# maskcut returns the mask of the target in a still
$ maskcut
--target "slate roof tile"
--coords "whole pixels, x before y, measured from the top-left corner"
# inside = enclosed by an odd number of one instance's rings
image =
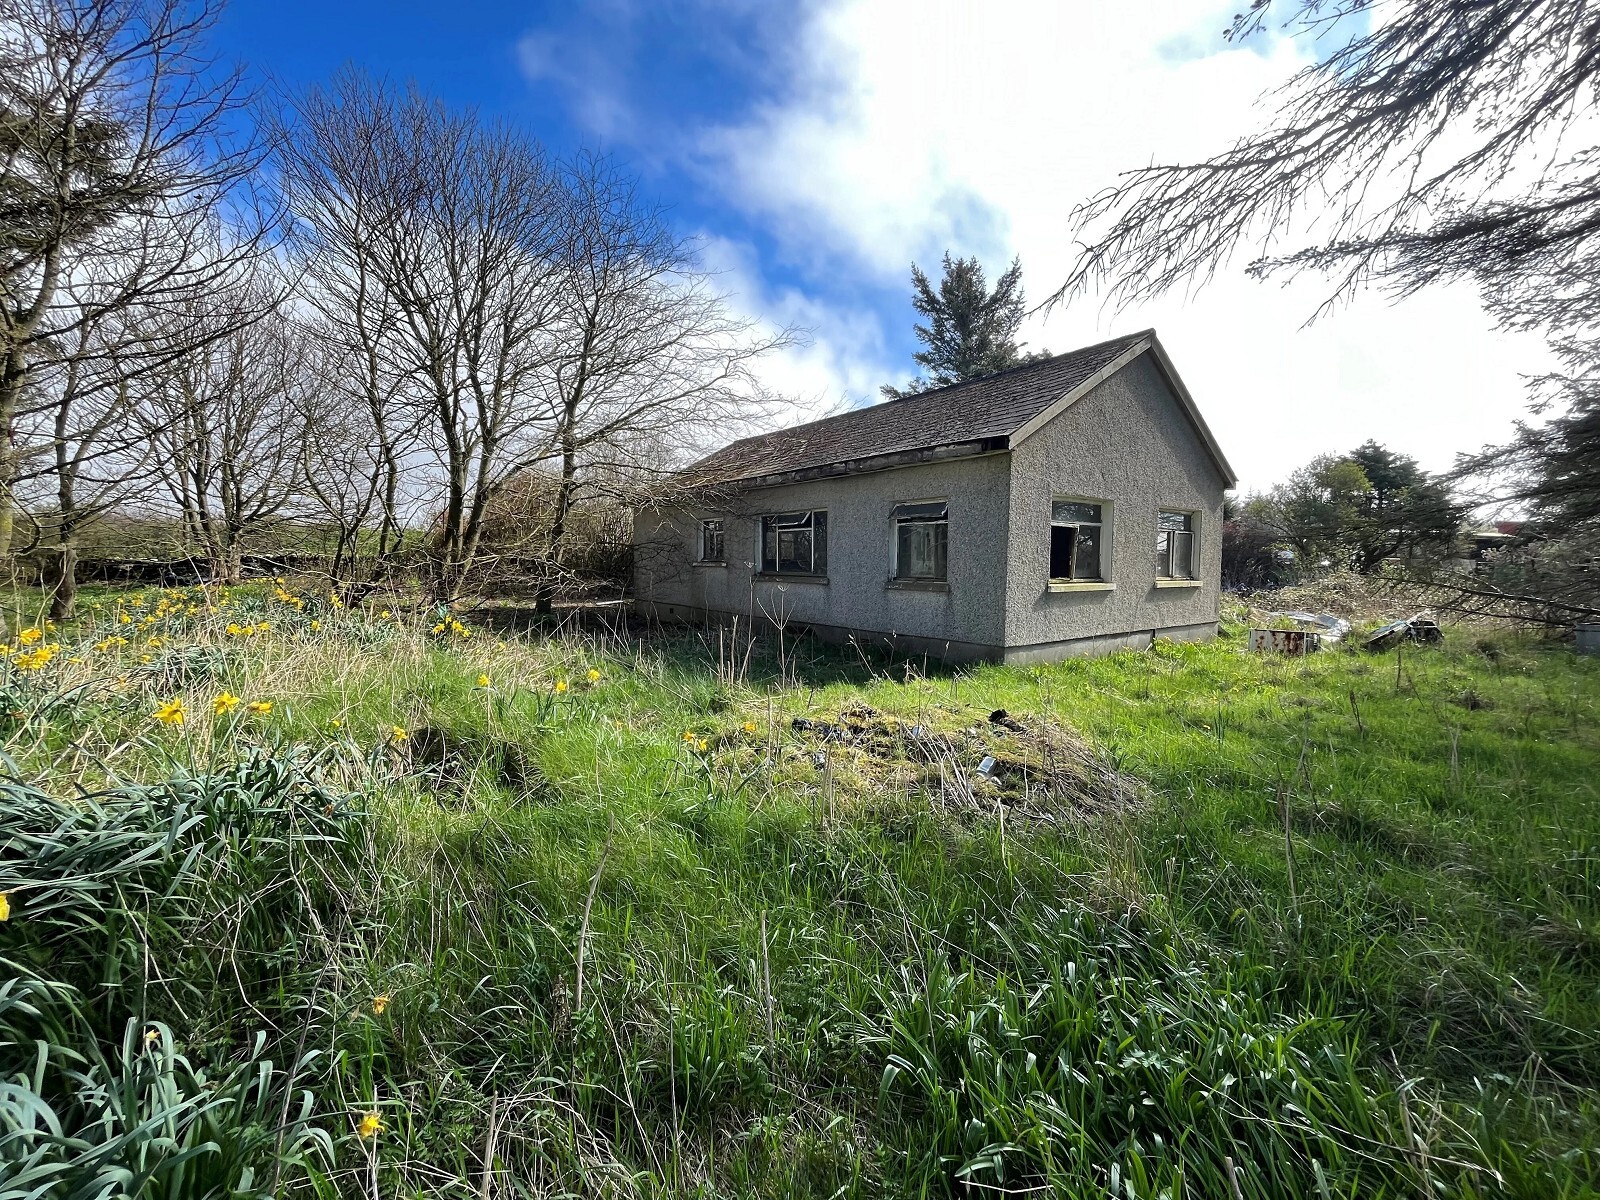
[[[827,467],[890,454],[1006,438],[1150,333],[1141,331],[967,382],[880,403],[816,421],[735,441],[697,462],[687,472],[698,482],[728,483]]]

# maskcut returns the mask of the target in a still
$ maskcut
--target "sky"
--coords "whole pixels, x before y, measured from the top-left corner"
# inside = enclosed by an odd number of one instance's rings
[[[1074,259],[1070,209],[1137,165],[1205,157],[1270,118],[1262,95],[1319,53],[1313,39],[1275,34],[1235,48],[1221,36],[1241,0],[631,0],[549,3],[467,0],[421,4],[403,0],[231,0],[214,37],[220,55],[242,61],[257,80],[296,89],[325,79],[346,63],[419,86],[451,104],[517,123],[559,155],[584,147],[605,151],[636,172],[682,233],[695,238],[734,310],[753,321],[808,330],[805,342],[764,360],[764,381],[793,400],[779,423],[878,399],[879,386],[914,375],[909,269],[915,261],[935,276],[941,254],[976,255],[996,274],[1017,254],[1030,297],[1041,301],[1058,287]],[[1347,451],[1371,437],[1440,470],[1458,453],[1504,439],[1526,410],[1525,378],[1550,364],[1539,338],[1496,332],[1469,286],[1447,286],[1398,302],[1372,293],[1312,322],[1329,285],[1312,277],[1286,285],[1247,280],[1241,264],[1195,291],[1119,312],[1090,296],[1028,320],[1028,346],[1059,352],[1149,326],[1155,328],[1247,490],[1265,489],[1317,453]]]

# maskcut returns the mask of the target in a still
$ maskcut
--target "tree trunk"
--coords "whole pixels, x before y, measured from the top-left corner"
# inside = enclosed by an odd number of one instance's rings
[[[61,622],[74,616],[78,587],[76,572],[78,553],[75,531],[68,531],[67,523],[63,522],[63,530],[54,549],[56,557],[49,616],[53,621]]]
[[[574,444],[569,439],[563,446],[562,477],[557,493],[554,518],[552,522],[545,572],[536,599],[536,613],[547,614],[552,611],[557,578],[560,570],[566,522],[571,506],[576,469],[576,456]]]
[[[22,348],[13,347],[0,368],[0,563],[11,558],[14,527],[14,510],[12,486],[16,471],[14,436],[15,415],[26,373],[26,360]]]

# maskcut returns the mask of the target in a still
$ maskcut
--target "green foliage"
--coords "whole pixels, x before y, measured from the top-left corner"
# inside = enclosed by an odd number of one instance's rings
[[[919,267],[912,264],[913,308],[927,323],[914,326],[916,335],[926,348],[913,356],[927,374],[910,382],[903,391],[887,385],[881,391],[891,399],[984,376],[1027,362],[1042,355],[1025,354],[1016,337],[1026,313],[1019,258],[1014,260],[989,289],[982,264],[974,258],[953,258],[946,252],[942,260],[943,274],[937,291]]]
[[[15,982],[0,986],[1,1158],[90,1195],[119,1172],[149,1170],[153,1195],[413,1196],[550,1195],[933,1196],[1001,1189],[1128,1197],[1586,1197],[1600,1189],[1600,816],[1597,664],[1520,636],[1449,629],[1445,644],[1378,660],[1349,648],[1295,660],[1245,653],[1240,636],[1042,667],[937,672],[800,645],[756,650],[737,679],[696,636],[608,643],[432,634],[438,618],[329,614],[318,633],[266,608],[273,632],[236,639],[222,676],[195,684],[279,701],[266,727],[195,716],[181,728],[154,726],[150,693],[105,713],[123,781],[73,794],[27,781],[64,760],[27,725],[4,735],[16,769],[0,781],[0,886],[14,902],[0,942]],[[1139,803],[1077,810],[1082,792],[1044,778],[1051,802],[969,784],[979,746],[1059,727],[1113,771],[1139,780]],[[869,708],[909,734],[846,746],[790,727]],[[1001,707],[1031,732],[996,732],[986,716]],[[899,760],[921,744],[942,747],[938,762]]]
[[[1293,549],[1302,567],[1328,562],[1332,566],[1371,574],[1395,554],[1438,555],[1449,550],[1465,511],[1452,501],[1445,486],[1421,470],[1416,461],[1370,441],[1345,456],[1321,455],[1296,471],[1265,495],[1253,497],[1243,508],[1244,522],[1271,531]]]

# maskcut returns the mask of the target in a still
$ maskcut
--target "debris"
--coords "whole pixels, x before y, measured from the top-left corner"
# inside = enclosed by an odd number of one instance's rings
[[[1575,647],[1579,653],[1591,655],[1600,655],[1600,623],[1586,623],[1575,624]]]
[[[1275,611],[1268,614],[1273,618],[1283,618],[1304,626],[1315,626],[1323,645],[1331,645],[1341,640],[1349,633],[1351,626],[1348,620],[1329,613],[1314,614],[1306,611]]]
[[[828,766],[843,803],[873,804],[895,794],[919,796],[945,813],[965,819],[992,820],[1003,809],[1007,823],[1017,818],[1046,822],[1081,821],[1103,814],[1144,808],[1151,798],[1145,782],[1120,770],[1078,734],[1042,714],[1019,720],[1000,710],[975,712],[958,705],[937,705],[914,724],[848,704],[837,713],[789,722],[808,768]]]
[[[1373,631],[1365,640],[1364,645],[1369,650],[1386,650],[1406,641],[1421,643],[1440,643],[1443,639],[1443,634],[1431,610],[1424,610],[1411,617],[1390,622]]]
[[[1270,651],[1302,656],[1320,649],[1322,638],[1320,634],[1304,630],[1252,629],[1249,648],[1253,651]]]

